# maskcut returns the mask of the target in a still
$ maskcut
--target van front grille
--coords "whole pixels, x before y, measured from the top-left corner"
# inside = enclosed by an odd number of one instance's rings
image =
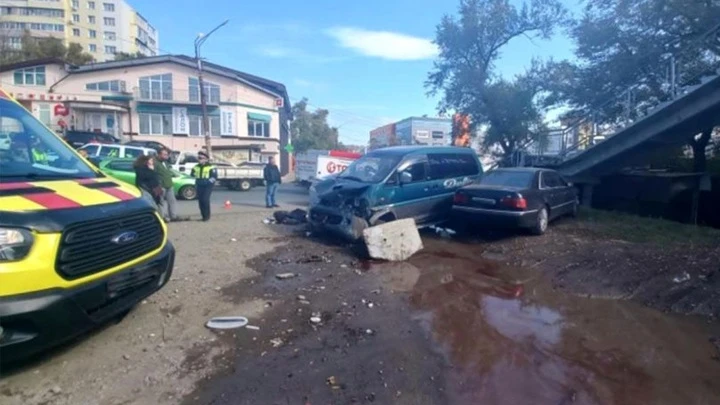
[[[66,279],[75,279],[106,270],[113,267],[142,256],[161,247],[163,240],[163,234],[162,225],[153,211],[144,211],[127,215],[111,217],[97,220],[75,223],[66,228],[63,233],[56,262],[56,271]]]

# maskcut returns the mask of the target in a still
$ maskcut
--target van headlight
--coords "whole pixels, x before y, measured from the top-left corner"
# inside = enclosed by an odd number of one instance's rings
[[[32,233],[27,230],[14,228],[4,228],[0,227],[0,262],[4,262],[17,261],[23,259],[29,253],[33,243],[33,238]]]

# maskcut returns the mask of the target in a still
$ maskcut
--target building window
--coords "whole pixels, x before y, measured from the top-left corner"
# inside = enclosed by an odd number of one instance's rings
[[[93,15],[89,15],[88,18],[88,23],[92,24],[96,24],[96,17]]]
[[[94,44],[89,44],[88,47],[89,47],[89,51],[94,53],[97,52],[97,46]]]
[[[206,102],[213,104],[219,104],[220,100],[220,88],[218,85],[206,82],[204,83]],[[197,78],[189,78],[189,102],[200,102],[199,82]]]
[[[81,35],[80,30],[81,29],[75,28],[72,29],[73,36],[78,37]]]
[[[105,46],[105,54],[113,54],[117,53],[117,48],[114,46]]]
[[[95,1],[88,1],[87,5],[88,9],[90,9],[94,10],[96,8],[95,5]]]
[[[71,5],[73,9],[75,9],[79,8],[79,0],[72,0]]]
[[[97,31],[95,30],[89,30],[88,32],[89,38],[96,38],[97,36]]]
[[[103,7],[104,11],[110,12],[114,12],[115,10],[115,5],[111,3],[103,3]]]
[[[115,18],[109,17],[104,17],[103,19],[105,27],[106,26],[115,26]]]
[[[48,104],[39,104],[38,107],[38,119],[43,123],[48,126],[52,124],[50,105]]]
[[[35,23],[15,22],[0,22],[0,29],[15,30],[24,30],[45,31],[64,32],[64,24]]]
[[[86,84],[86,90],[93,91],[100,91],[123,92],[126,90],[126,82],[122,80],[114,80],[110,81],[106,81],[102,82],[90,83]]]
[[[37,67],[21,69],[14,71],[14,85],[33,85],[42,86],[46,85],[45,66],[40,66],[42,67]]]
[[[35,16],[61,18],[65,16],[64,10],[60,10],[44,8],[30,7],[0,7],[0,15],[12,15]]]
[[[189,127],[189,131],[191,136],[204,136],[202,129],[202,116],[198,115],[188,115]],[[209,131],[212,136],[220,136],[221,130],[221,124],[219,116],[208,116]]]
[[[431,135],[433,139],[444,139],[444,133],[441,131],[432,131]]]
[[[146,100],[156,100],[160,101],[173,99],[172,94],[172,74],[166,74],[162,75],[158,75],[139,78],[140,98]]]
[[[78,14],[73,14],[72,17],[72,21],[76,23],[79,23],[80,21],[80,15]]]
[[[104,39],[113,41],[116,40],[116,33],[112,31],[104,31]]]
[[[268,138],[270,136],[269,123],[270,122],[257,120],[248,117],[248,136],[259,137],[264,137]]]
[[[139,119],[139,133],[143,135],[172,135],[172,114],[156,114],[142,113],[138,115]]]

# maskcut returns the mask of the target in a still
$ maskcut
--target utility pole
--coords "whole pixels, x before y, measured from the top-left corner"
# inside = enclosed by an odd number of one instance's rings
[[[206,149],[209,157],[212,158],[212,144],[209,126],[209,120],[207,110],[207,97],[204,84],[202,59],[200,53],[201,47],[210,35],[228,23],[230,20],[226,20],[206,34],[199,34],[194,41],[195,53],[195,57],[197,65],[198,75],[198,81],[202,114],[202,132],[204,136]]]

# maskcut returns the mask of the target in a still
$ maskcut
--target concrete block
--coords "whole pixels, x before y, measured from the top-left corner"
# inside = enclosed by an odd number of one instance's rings
[[[423,248],[423,245],[414,219],[406,219],[398,220],[367,228],[363,230],[363,237],[368,249],[369,254],[372,258],[393,261],[402,261],[407,259],[415,253]]]

